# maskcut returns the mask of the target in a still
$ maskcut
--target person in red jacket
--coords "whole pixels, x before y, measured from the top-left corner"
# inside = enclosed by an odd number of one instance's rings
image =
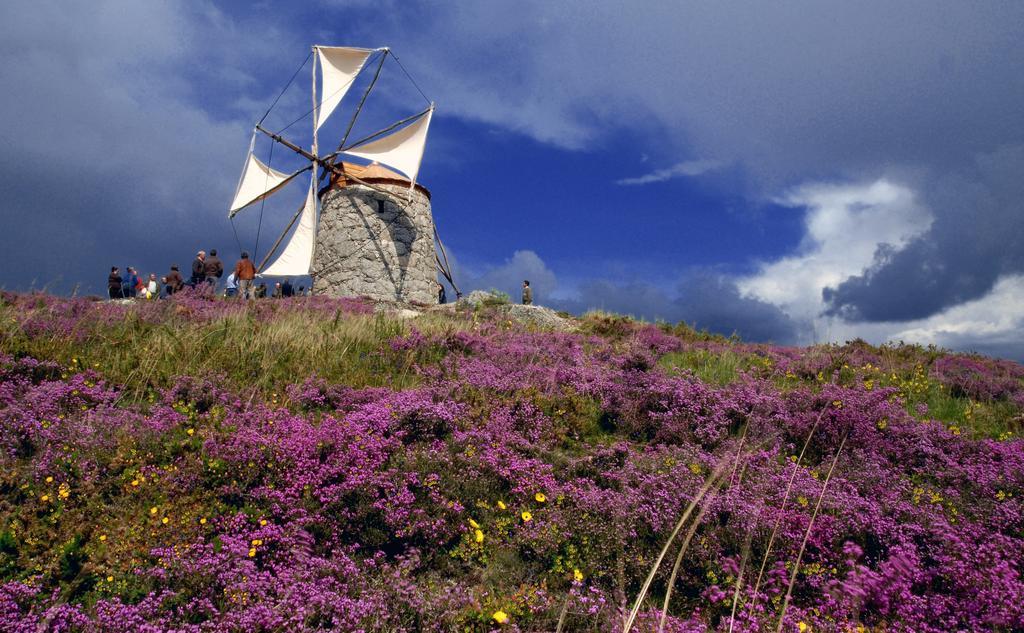
[[[245,299],[252,298],[253,283],[256,273],[255,267],[249,257],[248,253],[243,251],[241,254],[241,258],[236,264],[234,270],[236,280],[238,284],[238,294]]]

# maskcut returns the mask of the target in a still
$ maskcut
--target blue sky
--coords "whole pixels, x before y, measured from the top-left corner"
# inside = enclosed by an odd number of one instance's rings
[[[420,180],[433,192],[434,215],[464,289],[496,287],[511,292],[528,276],[542,303],[574,311],[602,308],[788,344],[850,339],[905,340],[1024,359],[1024,81],[1024,6],[1019,3],[903,2],[653,3],[606,2],[424,3],[315,0],[307,3],[109,2],[6,2],[0,11],[0,222],[3,244],[0,284],[9,289],[100,292],[110,264],[163,273],[172,261],[185,266],[197,249],[217,247],[233,262],[238,250],[226,213],[253,125],[314,44],[391,47],[437,107]],[[421,109],[424,101],[391,61],[360,122],[363,130]],[[266,122],[277,129],[308,110],[308,64]],[[263,251],[296,205],[302,191],[268,202],[259,237]],[[243,247],[254,247],[259,213],[250,209],[238,216],[236,226]],[[278,148],[273,163],[283,169],[296,163]],[[288,130],[298,138],[308,137],[308,118]],[[327,128],[322,146],[342,130]]]

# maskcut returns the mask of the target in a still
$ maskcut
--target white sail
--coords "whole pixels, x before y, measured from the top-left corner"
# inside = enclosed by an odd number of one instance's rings
[[[241,209],[272,193],[284,185],[299,173],[286,174],[273,169],[259,161],[250,150],[250,152],[238,188],[229,209],[229,217],[233,217]]]
[[[303,210],[296,228],[291,238],[278,258],[269,266],[260,273],[266,276],[294,276],[305,275],[309,273],[312,262],[316,236],[316,175],[314,174]]]
[[[315,126],[317,130],[321,127],[337,107],[359,73],[368,57],[373,51],[369,49],[342,47],[329,47],[317,46],[316,49],[320,64],[322,77],[322,100]]]
[[[398,170],[410,178],[413,184],[415,184],[424,151],[428,130],[434,109],[432,105],[424,115],[410,124],[391,134],[351,149],[346,149],[345,153],[381,163]]]

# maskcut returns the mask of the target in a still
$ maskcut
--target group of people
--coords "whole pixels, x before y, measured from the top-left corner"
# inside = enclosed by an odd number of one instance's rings
[[[172,295],[188,287],[213,295],[217,293],[218,285],[225,272],[223,262],[218,258],[216,249],[211,249],[208,255],[206,251],[199,251],[192,263],[190,277],[186,280],[181,274],[177,264],[172,265],[168,274],[158,278],[155,272],[146,278],[139,275],[135,268],[128,266],[123,276],[117,266],[112,266],[108,279],[108,293],[110,299],[128,299],[135,298],[156,299]],[[266,297],[268,289],[263,281],[257,287],[256,282],[258,275],[248,253],[243,251],[239,260],[226,279],[223,293],[225,297],[240,297],[247,299]],[[306,287],[294,288],[290,280],[275,283],[271,296],[277,298],[306,295]]]
[[[188,287],[214,295],[224,272],[223,262],[218,258],[216,248],[208,252],[200,250],[191,264],[191,276],[187,281],[181,274],[177,264],[171,265],[169,274],[158,278],[155,272],[148,275],[148,279],[139,275],[135,268],[128,266],[123,276],[117,266],[112,266],[108,279],[109,299],[130,299],[135,298],[156,299],[170,296]],[[243,251],[240,258],[226,279],[223,292],[225,297],[240,297],[247,299],[267,297],[268,290],[265,282],[256,285],[257,271],[247,252]],[[270,296],[274,298],[280,298],[307,295],[305,286],[294,287],[288,278],[281,282],[276,282]],[[533,293],[528,280],[523,280],[522,303],[529,306],[533,303]],[[444,286],[435,281],[439,303],[444,304],[447,300]]]

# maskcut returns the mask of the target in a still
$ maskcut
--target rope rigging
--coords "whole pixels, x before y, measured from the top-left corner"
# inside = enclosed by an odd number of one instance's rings
[[[348,89],[358,76],[358,73],[329,95],[324,94],[315,107],[311,108],[299,117],[294,120],[284,127],[277,131],[279,135],[310,115],[331,98],[339,93]],[[369,64],[377,62],[377,55],[384,56],[388,55],[386,50],[384,51],[378,51],[371,55],[364,64],[364,67]]]
[[[312,49],[302,63],[296,70],[283,88],[274,100],[260,119],[257,125],[261,125],[293,82],[295,78],[312,56]]]

